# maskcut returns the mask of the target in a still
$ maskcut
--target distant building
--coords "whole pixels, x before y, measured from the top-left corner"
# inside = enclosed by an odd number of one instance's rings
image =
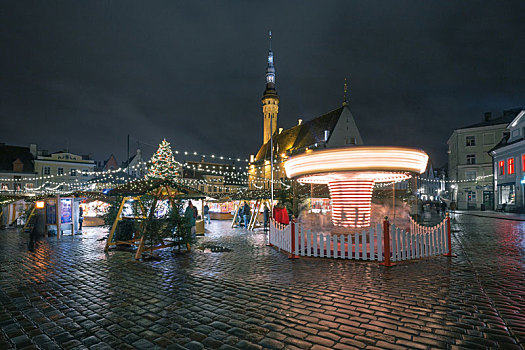
[[[78,155],[65,151],[60,151],[50,154],[43,150],[38,152],[38,154],[34,162],[35,171],[39,177],[39,181],[38,186],[44,184],[48,187],[53,188],[59,186],[62,190],[74,189],[78,184],[86,182],[92,178],[94,169],[96,164],[88,155]]]
[[[122,163],[121,167],[123,172],[124,172],[135,178],[141,178],[145,176],[147,172],[147,163],[142,157],[141,149],[137,149],[136,154],[131,157],[128,161]]]
[[[456,202],[457,208],[462,210],[471,209],[481,209],[483,204],[484,209],[494,209],[493,165],[491,157],[488,152],[501,140],[508,124],[514,119],[522,109],[504,110],[502,116],[495,118],[490,113],[486,113],[482,122],[460,128],[454,131],[448,140],[448,162],[449,168],[448,172],[450,181],[449,188],[452,200]]]
[[[199,161],[188,161],[183,166],[183,179],[184,183],[206,194],[211,197],[217,196],[226,193],[232,193],[240,190],[246,188],[246,178],[243,174],[244,169],[239,166]]]
[[[501,140],[490,152],[493,160],[495,195],[495,205],[497,210],[513,211],[517,210],[521,211],[525,211],[525,195],[524,191],[525,175],[525,110],[521,110],[519,114],[508,124]]]
[[[96,166],[94,170],[97,172],[113,171],[119,168],[119,166],[116,157],[112,154],[111,154],[108,159],[101,161],[95,161]]]
[[[12,194],[32,189],[36,187],[36,180],[37,174],[34,169],[34,154],[30,151],[34,149],[36,155],[36,148],[33,144],[31,147],[26,147],[6,145],[5,143],[0,143],[0,193],[5,194]]]
[[[283,165],[284,160],[289,156],[310,149],[351,145],[362,145],[363,142],[353,116],[348,106],[346,99],[342,106],[328,113],[305,122],[299,119],[297,125],[285,130],[279,128],[277,132],[279,99],[275,86],[275,72],[273,54],[271,46],[268,55],[268,63],[266,73],[266,87],[262,99],[263,121],[263,134],[262,145],[256,155],[251,156],[249,167],[249,176],[248,181],[250,189],[270,188],[271,178],[270,164],[273,145],[274,169],[274,188],[280,188],[283,181],[287,179]]]

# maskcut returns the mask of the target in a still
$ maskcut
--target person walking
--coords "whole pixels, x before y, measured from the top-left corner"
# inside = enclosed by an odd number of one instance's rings
[[[203,208],[203,212],[205,223],[206,221],[209,225],[211,223],[209,211],[209,207],[207,203],[206,203]]]
[[[269,219],[269,209],[266,203],[264,204],[263,213],[264,229],[265,233],[268,229]]]
[[[243,216],[244,220],[245,228],[248,228],[250,220],[251,214],[250,207],[245,201],[243,209]]]

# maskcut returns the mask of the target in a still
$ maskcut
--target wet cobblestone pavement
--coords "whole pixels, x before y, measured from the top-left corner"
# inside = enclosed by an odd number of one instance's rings
[[[443,257],[404,263],[388,270],[377,263],[307,258],[291,260],[274,249],[265,246],[263,232],[249,233],[241,229],[230,229],[227,222],[213,222],[208,229],[213,233],[200,240],[200,244],[230,248],[229,252],[194,251],[188,254],[174,254],[165,250],[160,261],[134,261],[132,252],[118,251],[103,252],[104,242],[97,241],[107,233],[101,229],[89,229],[83,236],[48,238],[38,243],[34,252],[27,252],[28,234],[14,230],[0,230],[0,349],[152,349],[156,348],[181,349],[350,349],[355,348],[396,349],[459,348],[478,349],[490,348],[525,349],[525,223],[521,222],[460,215],[454,221],[453,251],[457,256],[451,259]]]

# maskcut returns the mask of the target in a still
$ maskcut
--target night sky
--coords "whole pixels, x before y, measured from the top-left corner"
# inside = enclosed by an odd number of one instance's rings
[[[504,109],[525,106],[525,3],[472,1],[315,1],[227,1],[86,1],[15,1],[0,2],[0,113],[1,119],[0,142],[17,145],[33,143],[52,152],[68,147],[74,153],[91,155],[101,161],[114,152],[119,162],[125,159],[127,134],[131,135],[133,151],[138,142],[148,158],[163,138],[171,142],[174,149],[245,157],[257,151],[262,140],[262,112],[260,99],[264,90],[269,28],[273,34],[277,90],[280,98],[279,127],[290,128],[300,118],[307,120],[340,107],[343,100],[343,80],[348,77],[350,107],[366,144],[387,144],[421,147],[429,153],[436,167],[446,163],[446,141],[455,128],[482,121],[484,111],[499,113]]]

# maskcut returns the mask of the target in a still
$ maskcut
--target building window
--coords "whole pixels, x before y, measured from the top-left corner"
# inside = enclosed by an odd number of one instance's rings
[[[25,183],[25,188],[28,189],[33,189],[34,187],[33,183],[27,183],[26,185]]]
[[[467,165],[471,165],[476,164],[476,158],[475,154],[468,154],[466,157],[466,159]]]
[[[510,158],[507,160],[508,168],[508,174],[511,175],[509,174],[514,174],[514,158]]]
[[[50,175],[50,167],[43,167],[43,174],[46,175]]]
[[[71,169],[70,171],[70,175],[73,176],[77,176],[77,169]]]
[[[505,164],[504,160],[500,160],[502,161],[499,161],[499,175],[505,175]]]
[[[509,185],[498,186],[498,195],[499,193],[498,200],[498,204],[515,204],[515,188],[513,184]]]
[[[4,191],[8,191],[9,189],[9,184],[7,183],[2,183],[1,186],[1,190]]]
[[[83,176],[86,177],[88,176],[88,170],[83,170],[82,173]]]
[[[467,180],[471,181],[475,181],[477,176],[477,172],[475,171],[466,171],[465,175],[466,179]]]
[[[475,146],[475,136],[466,136],[466,146]]]
[[[57,169],[57,174],[59,175],[63,175],[64,173],[64,169],[60,167]]]
[[[476,192],[474,191],[468,191],[466,192],[467,196],[467,201],[470,202],[475,202],[476,200]]]

